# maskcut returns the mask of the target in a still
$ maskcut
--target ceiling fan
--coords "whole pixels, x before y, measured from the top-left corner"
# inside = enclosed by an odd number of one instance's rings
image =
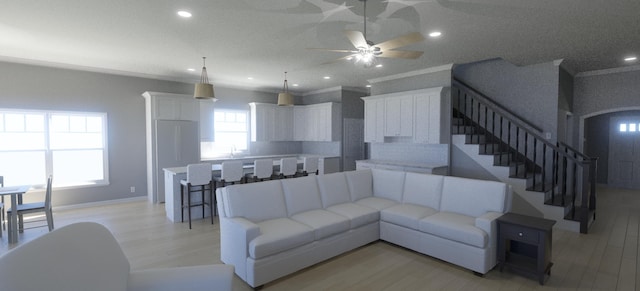
[[[359,31],[345,31],[346,36],[354,46],[356,50],[337,49],[311,48],[314,50],[321,50],[325,51],[349,53],[349,55],[324,64],[327,64],[342,60],[350,60],[355,59],[356,63],[362,63],[365,67],[369,67],[377,62],[377,57],[388,58],[417,59],[424,53],[420,51],[394,50],[397,48],[406,46],[415,43],[420,42],[424,40],[424,36],[417,32],[407,34],[375,45],[372,41],[366,39],[367,26],[366,9],[367,0],[358,0],[364,3],[364,33]]]

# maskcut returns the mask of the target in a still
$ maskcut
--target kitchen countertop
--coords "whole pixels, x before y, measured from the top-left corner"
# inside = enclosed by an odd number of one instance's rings
[[[369,160],[359,160],[355,162],[362,162],[376,164],[380,164],[396,166],[410,167],[421,168],[433,169],[436,168],[448,167],[448,165],[444,164],[428,163],[424,163],[408,162],[404,161],[400,162],[400,161],[378,160],[371,159]]]
[[[300,158],[304,157],[315,156],[325,159],[332,158],[339,158],[339,156],[330,156],[307,154],[284,154],[280,155],[266,155],[258,156],[260,155],[252,156],[241,156],[230,158],[232,157],[215,158],[207,159],[203,159],[202,162],[209,162],[213,164],[219,164],[225,161],[235,161],[239,160],[241,161],[245,161],[245,164],[253,163],[253,160],[258,159],[264,159],[268,158],[277,159],[287,157],[296,157]],[[175,175],[175,174],[186,173],[186,165],[184,166],[165,168],[162,169]]]

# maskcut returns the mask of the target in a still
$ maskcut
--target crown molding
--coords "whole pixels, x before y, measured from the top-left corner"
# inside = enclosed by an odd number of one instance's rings
[[[453,68],[453,63],[445,65],[439,66],[413,71],[377,78],[369,79],[368,82],[372,84],[387,81],[394,80],[422,75],[432,73],[450,70]]]
[[[636,71],[640,71],[640,65],[634,65],[630,66],[627,66],[615,68],[599,70],[582,72],[575,75],[575,77],[586,77],[604,75],[619,73],[629,72]]]

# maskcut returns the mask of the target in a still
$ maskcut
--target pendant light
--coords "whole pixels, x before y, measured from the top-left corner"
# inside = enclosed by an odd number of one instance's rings
[[[283,88],[283,92],[279,93],[278,96],[278,101],[277,105],[280,106],[290,106],[294,105],[294,99],[293,95],[288,92],[288,85],[286,77],[287,72],[285,72],[285,78]]]
[[[206,68],[205,61],[206,57],[203,57],[203,64],[200,82],[195,84],[194,94],[194,98],[199,99],[213,99],[213,101],[217,101],[217,98],[215,98],[213,89],[213,85],[209,83]]]

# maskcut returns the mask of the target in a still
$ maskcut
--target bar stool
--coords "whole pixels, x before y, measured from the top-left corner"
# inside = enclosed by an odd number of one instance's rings
[[[318,175],[318,168],[319,158],[317,157],[304,157],[303,160],[303,168],[302,175],[307,176],[312,173],[313,174]]]
[[[254,160],[254,171],[252,179],[254,182],[267,180],[271,180],[271,178],[273,174],[273,160],[271,159],[257,159],[259,160]]]
[[[292,178],[296,176],[297,170],[297,158],[295,157],[291,157],[289,158],[282,158],[280,162],[280,170],[279,174],[280,178]]]
[[[214,177],[214,192],[219,187],[223,187],[230,184],[243,183],[245,179],[244,176],[243,163],[240,161],[226,161],[221,164],[221,175],[217,177]]]
[[[189,164],[187,167],[187,180],[180,180],[181,186],[181,220],[184,221],[184,208],[188,209],[189,228],[192,229],[191,218],[191,208],[193,207],[202,206],[203,219],[205,215],[205,205],[210,206],[211,218],[211,223],[214,224],[214,207],[215,201],[213,193],[212,174],[212,168],[211,164],[205,163],[198,164]],[[192,204],[191,199],[191,193],[195,192],[200,192],[202,201],[200,203]],[[206,202],[205,197],[205,193],[208,189],[209,193],[209,203]],[[187,190],[187,204],[184,203],[185,187]]]

